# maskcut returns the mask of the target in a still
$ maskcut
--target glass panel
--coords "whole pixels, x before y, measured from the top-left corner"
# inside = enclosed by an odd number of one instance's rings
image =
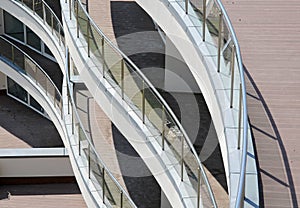
[[[10,36],[15,38],[23,42],[24,42],[24,30],[23,23],[8,13],[4,11],[4,19],[5,33]]]
[[[31,106],[42,113],[44,113],[44,110],[38,102],[31,96],[30,97],[30,106]]]
[[[45,92],[46,92],[47,86],[47,80],[45,75],[41,70],[37,70],[36,73],[36,80],[37,82],[44,91]]]
[[[90,37],[91,35],[90,45],[91,53],[93,53],[93,55],[97,57],[98,60],[100,60],[102,56],[102,37],[97,31],[93,25],[91,25],[91,33]]]
[[[39,17],[43,19],[43,4],[42,0],[35,0],[34,3],[34,10],[38,15]]]
[[[54,57],[54,56],[50,50],[44,42],[44,47],[45,53],[53,57]]]
[[[115,51],[109,44],[105,42],[104,47],[104,57],[105,63],[109,70],[108,69],[108,74],[109,72],[111,78],[120,86],[121,86],[121,73],[122,61],[122,57],[117,53]]]
[[[119,188],[118,188],[116,184],[111,177],[107,172],[106,170],[105,173],[105,195],[107,199],[108,199],[110,204],[114,207],[120,207],[121,205],[121,192]]]
[[[25,64],[25,68],[26,74],[30,76],[33,80],[36,80],[36,71],[37,69],[35,63],[33,63],[30,59],[25,56],[25,61],[24,59]]]
[[[2,39],[0,39],[0,44],[1,48],[0,52],[1,56],[5,57],[6,58],[11,61],[12,59],[12,46],[4,40]]]
[[[22,0],[23,3],[32,10],[33,10],[33,0]]]
[[[17,98],[25,102],[26,104],[28,100],[28,95],[25,89],[23,88],[14,81],[8,77],[7,76],[8,92],[8,93]]]
[[[14,60],[14,64],[18,66],[19,66],[23,71],[25,67],[24,66],[24,54],[18,49],[14,47],[13,48],[13,54]]]
[[[217,55],[218,44],[219,26],[220,12],[215,2],[214,1],[209,4],[208,4],[206,13],[208,14],[206,24],[209,34],[208,36],[206,33],[206,41],[209,47],[209,48],[211,55]]]
[[[91,149],[90,156],[90,178],[95,185],[97,190],[102,190],[103,184],[103,167],[99,161],[94,151],[92,150]]]
[[[26,27],[26,34],[27,40],[27,44],[40,51],[41,51],[41,40],[30,28]]]
[[[50,101],[53,102],[54,102],[55,96],[55,88],[51,81],[48,79],[47,80],[47,96],[50,97]]]

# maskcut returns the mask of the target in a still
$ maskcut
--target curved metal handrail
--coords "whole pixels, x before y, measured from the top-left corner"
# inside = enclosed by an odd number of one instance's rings
[[[238,208],[242,207],[242,202],[244,198],[245,192],[245,179],[247,159],[248,134],[248,125],[249,127],[248,118],[247,104],[246,91],[246,85],[244,75],[244,70],[241,52],[237,37],[232,24],[225,8],[221,0],[210,0],[214,2],[215,2],[221,13],[224,18],[225,22],[226,25],[229,30],[232,40],[231,40],[233,43],[235,47],[235,51],[238,64],[239,73],[242,92],[242,96],[243,118],[243,142],[241,163],[241,167],[239,180],[236,200],[235,207]],[[185,0],[185,8],[187,15],[188,13],[188,4],[192,1],[190,0]],[[206,0],[203,0],[203,7],[205,7],[206,9],[207,3],[206,5]],[[203,37],[205,33],[205,29],[203,29]]]
[[[205,184],[207,185],[208,191],[214,207],[217,207],[217,205],[210,185],[208,181],[208,179],[204,169],[196,151],[189,138],[189,137],[183,127],[174,113],[170,107],[164,99],[153,85],[138,67],[114,44],[101,30],[90,16],[87,11],[83,9],[83,11],[88,18],[91,24],[95,27],[97,31],[110,45],[118,54],[122,56],[123,59],[133,67],[133,68],[145,82],[150,88],[154,93],[162,104],[163,104],[165,108],[171,116],[174,121],[183,135],[184,138],[198,163],[200,170],[203,175]],[[84,8],[81,1],[82,0],[77,0],[81,7]]]
[[[87,134],[86,131],[83,131],[84,135],[86,138],[89,144],[97,158],[97,159],[105,169],[111,178],[120,190],[129,200],[131,204],[134,208],[137,208],[135,204],[130,197],[127,192],[120,184],[115,178],[109,170],[99,155],[93,144],[93,143],[90,138]],[[71,95],[74,94],[70,92],[70,88],[71,90],[72,88],[70,81],[70,78],[68,70],[68,62],[66,61],[65,65],[66,77],[68,88],[72,106],[76,106],[76,104],[73,96]],[[74,109],[75,115],[81,128],[84,130],[85,129],[78,113],[75,107]],[[66,48],[66,60],[70,60],[68,58],[69,54],[68,53],[68,48]],[[104,199],[103,200],[104,202]]]
[[[59,96],[61,98],[62,96],[60,91],[49,76],[38,63],[28,55],[21,49],[13,43],[2,36],[0,36],[0,40],[1,39],[8,43],[19,51],[36,66],[44,75],[50,82],[52,84]]]

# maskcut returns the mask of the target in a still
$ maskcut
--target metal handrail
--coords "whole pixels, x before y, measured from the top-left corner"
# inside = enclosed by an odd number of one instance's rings
[[[242,202],[244,198],[245,192],[245,179],[246,169],[247,157],[248,135],[248,117],[247,106],[246,87],[244,75],[244,70],[241,52],[237,37],[229,17],[224,6],[221,1],[222,0],[213,0],[217,5],[220,10],[223,17],[226,25],[229,30],[235,49],[236,57],[238,62],[238,66],[240,78],[242,92],[243,118],[243,143],[241,163],[240,177],[239,178],[238,188],[236,200],[235,207],[238,208],[242,207]],[[190,0],[186,0],[185,3],[185,9],[186,14],[188,14],[188,10],[187,9],[190,2]],[[203,40],[205,40],[205,24],[203,27]],[[206,0],[203,1],[205,5],[204,13],[205,15],[206,9]],[[204,17],[204,23],[206,18],[207,17]]]
[[[122,193],[126,195],[130,202],[133,207],[137,208],[135,204],[127,192],[120,184],[115,178],[109,170],[99,155],[92,142],[86,132],[87,131],[83,131],[84,135],[86,138],[89,144],[91,149],[93,150],[95,155],[96,155],[97,159],[105,169],[111,178],[118,187]],[[66,61],[65,65],[66,77],[69,92],[72,87],[70,82],[70,78],[68,68],[68,63],[69,57],[68,53],[68,49],[66,46]],[[79,115],[75,107],[74,109],[75,115],[81,128],[84,130],[85,129],[83,125]],[[75,100],[74,99],[72,95],[74,93],[69,93],[70,96],[71,100],[72,106],[76,106]],[[104,199],[103,200],[104,202]]]
[[[196,160],[203,175],[205,183],[206,183],[210,197],[212,201],[214,207],[217,207],[217,205],[210,185],[208,181],[208,179],[204,169],[196,151],[189,138],[189,137],[181,124],[176,116],[167,103],[157,90],[144,74],[117,46],[105,35],[90,16],[87,11],[83,9],[83,11],[88,18],[91,24],[95,27],[97,31],[109,44],[118,54],[122,56],[124,60],[132,66],[133,68],[151,89],[168,112],[169,113],[183,135],[184,138],[195,157]],[[82,0],[77,0],[81,7],[84,8],[81,1]]]
[[[34,60],[21,49],[13,43],[2,36],[0,36],[0,38],[11,45],[23,54],[27,58],[33,63],[34,63],[37,68],[39,68],[39,69],[45,76],[50,82],[54,87],[56,91],[57,91],[60,98],[62,97],[61,93],[60,91],[49,76],[38,63],[37,64],[35,60]]]

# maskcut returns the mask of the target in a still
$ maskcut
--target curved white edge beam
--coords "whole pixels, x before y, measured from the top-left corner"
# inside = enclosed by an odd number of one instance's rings
[[[221,151],[226,174],[227,181],[230,198],[230,206],[234,207],[238,185],[238,181],[241,161],[240,161],[242,152],[237,149],[237,112],[229,108],[229,100],[219,75],[217,72],[216,66],[211,57],[206,45],[202,42],[202,38],[198,31],[202,26],[200,23],[197,29],[176,1],[166,0],[135,0],[162,29],[177,48],[191,71],[205,99],[214,123],[220,144]],[[258,181],[256,163],[251,134],[249,129],[248,138],[248,151],[246,177],[246,184],[253,184],[253,187],[246,186],[245,196],[246,194],[245,206],[259,205]],[[234,102],[237,107],[237,98]],[[239,92],[234,92],[236,97]]]
[[[87,176],[85,169],[81,169],[78,164],[81,161],[76,161],[81,159],[80,157],[76,157],[73,150],[68,137],[72,136],[70,133],[71,129],[67,130],[66,126],[71,124],[68,124],[69,119],[64,116],[63,120],[58,110],[54,106],[51,100],[47,96],[40,88],[36,86],[35,82],[25,75],[17,71],[10,65],[0,60],[0,71],[12,79],[24,88],[42,107],[47,113],[58,131],[59,135],[60,135],[64,144],[68,151],[69,157],[73,171],[85,201],[88,206],[93,208],[100,207],[94,200],[93,193],[89,190],[95,189]],[[66,88],[65,82],[63,85],[63,107],[66,108],[65,106],[67,101]],[[101,199],[102,198],[98,197],[99,204],[103,204]],[[63,111],[67,113],[67,110]],[[102,207],[106,207],[104,204]]]
[[[1,8],[9,13],[13,16],[18,19],[24,24],[31,29],[34,33],[38,35],[41,40],[45,43],[50,50],[52,54],[53,54],[59,65],[63,74],[65,74],[64,67],[64,46],[59,44],[59,40],[53,35],[49,27],[46,26],[38,15],[33,14],[33,11],[28,8],[27,8],[19,2],[10,0],[1,0],[0,3],[0,8]]]

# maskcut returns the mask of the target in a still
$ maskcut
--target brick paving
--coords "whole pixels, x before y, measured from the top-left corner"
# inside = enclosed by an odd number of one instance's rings
[[[270,0],[256,1],[243,0],[237,1],[223,1],[228,12],[238,37],[242,52],[243,61],[246,69],[249,117],[256,147],[260,176],[260,185],[261,191],[260,196],[261,202],[261,206],[270,207],[298,207],[300,202],[300,178],[298,173],[300,165],[300,145],[299,140],[300,130],[299,126],[300,118],[300,72],[299,68],[300,64],[300,1],[289,0],[283,1],[274,1]]]

